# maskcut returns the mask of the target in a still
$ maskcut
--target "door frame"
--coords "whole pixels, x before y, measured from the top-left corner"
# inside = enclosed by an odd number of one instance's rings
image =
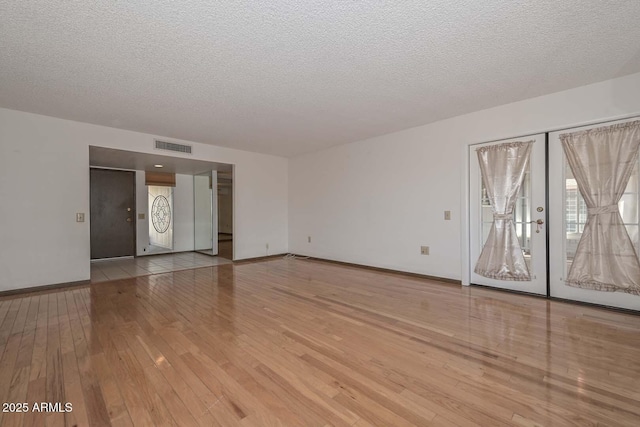
[[[460,217],[461,237],[461,255],[460,259],[461,285],[466,286],[471,286],[471,273],[474,267],[470,256],[471,250],[470,181],[470,167],[471,163],[470,146],[511,139],[524,138],[530,135],[545,134],[546,164],[547,171],[549,166],[549,133],[584,127],[637,118],[640,119],[640,112],[636,112],[603,118],[586,120],[555,127],[545,127],[536,129],[516,135],[507,135],[499,137],[494,137],[468,142],[461,145],[461,185],[460,199],[461,213]],[[550,280],[549,271],[547,271],[547,295],[531,295],[535,297],[567,302],[580,305],[587,305],[611,309],[640,315],[638,311],[592,303],[565,299],[550,296]],[[553,225],[549,223],[550,219],[549,210],[549,176],[547,172],[545,180],[547,198],[545,220],[548,246],[550,239],[549,230]],[[517,293],[519,292],[505,289],[491,288],[499,291]],[[549,247],[547,247],[547,270],[549,270]]]
[[[90,180],[90,174],[92,169],[117,171],[128,172],[133,172],[133,209],[132,207],[133,215],[132,219],[133,225],[133,234],[134,232],[133,241],[133,258],[137,258],[137,224],[138,220],[137,203],[137,193],[136,170],[117,168],[94,166],[89,165],[89,182]],[[89,230],[89,239],[91,242],[91,223],[90,225],[91,218],[90,205],[89,208],[88,222]],[[91,197],[91,187],[89,184],[89,201]],[[98,260],[116,259],[114,258],[98,258]],[[91,257],[91,250],[89,256],[89,262],[94,261]],[[131,258],[128,256],[123,257],[116,257],[119,258]]]
[[[565,263],[566,259],[566,225],[563,211],[554,213],[553,217],[558,223],[559,232],[553,236],[552,248],[547,265],[549,272],[553,272],[554,276],[548,276],[548,294],[551,299],[580,303],[627,311],[640,314],[640,296],[633,296],[627,301],[628,294],[621,292],[597,292],[587,289],[566,286],[561,286],[560,280],[555,279],[560,273],[564,276],[567,272]],[[551,153],[555,155],[548,166],[547,173],[547,180],[563,181],[566,173],[566,161],[560,142],[558,141],[561,130],[547,133],[548,144],[547,149],[547,154]],[[625,119],[615,120],[572,128],[571,131],[579,131],[601,126],[607,126],[637,120],[638,116]],[[555,201],[557,206],[565,208],[565,188],[563,184],[562,188],[557,188],[552,192],[548,191],[546,196]],[[554,145],[552,153],[550,145],[552,142]],[[573,294],[573,298],[569,298]]]
[[[547,210],[546,180],[533,179],[534,175],[539,177],[546,175],[546,134],[527,135],[527,136],[478,144],[468,145],[469,157],[469,172],[475,174],[469,177],[470,249],[470,260],[469,269],[470,281],[474,281],[473,285],[507,290],[527,294],[545,296],[547,292],[548,237],[546,215]],[[473,272],[476,257],[479,256],[478,246],[482,246],[482,228],[478,230],[479,223],[481,228],[483,223],[477,222],[483,210],[480,201],[479,187],[471,188],[471,178],[476,178],[475,184],[480,185],[482,180],[477,159],[473,159],[476,149],[481,146],[491,146],[516,141],[516,140],[525,141],[530,140],[534,141],[527,167],[530,174],[530,193],[529,219],[534,220],[544,218],[541,234],[534,233],[535,224],[530,224],[529,228],[531,232],[530,241],[533,256],[530,263],[531,281],[518,281],[500,280],[481,277]],[[535,212],[535,208],[542,206],[545,212]]]

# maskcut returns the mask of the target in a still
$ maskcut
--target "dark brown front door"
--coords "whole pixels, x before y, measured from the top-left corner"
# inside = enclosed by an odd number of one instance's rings
[[[96,169],[90,169],[90,221],[91,243],[91,259],[133,256],[135,252],[135,173],[127,171]]]

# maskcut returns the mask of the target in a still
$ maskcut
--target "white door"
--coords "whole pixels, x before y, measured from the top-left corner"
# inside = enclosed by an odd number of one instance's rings
[[[585,225],[587,216],[587,208],[581,195],[566,159],[560,139],[561,134],[632,121],[625,120],[549,133],[549,169],[550,241],[550,295],[553,297],[640,311],[640,296],[619,292],[610,292],[567,286],[565,281]],[[639,159],[636,159],[634,169],[623,196],[618,205],[626,229],[636,250],[636,254],[640,253],[639,223],[640,201],[639,193],[640,187]]]
[[[545,134],[530,136],[469,146],[470,176],[470,283],[542,295],[547,295],[546,264],[547,237],[545,219],[546,213],[545,172]],[[532,141],[532,146],[529,160],[515,205],[513,220],[529,274],[529,280],[501,280],[484,276],[475,272],[475,268],[494,221],[493,211],[483,183],[477,152],[478,148],[499,144]]]

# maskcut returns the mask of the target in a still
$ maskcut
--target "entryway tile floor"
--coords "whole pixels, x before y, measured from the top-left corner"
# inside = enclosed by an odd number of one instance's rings
[[[214,266],[226,264],[231,264],[232,262],[224,258],[210,256],[194,252],[182,252],[184,253],[154,255],[131,258],[100,260],[95,260],[91,262],[91,283],[94,283],[149,275],[189,269]]]

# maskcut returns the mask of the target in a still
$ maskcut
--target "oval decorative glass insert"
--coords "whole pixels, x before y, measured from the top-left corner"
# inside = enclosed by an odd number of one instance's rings
[[[151,212],[152,222],[155,229],[158,233],[163,233],[167,232],[170,224],[171,218],[171,210],[170,205],[166,197],[160,195],[156,196],[153,202]]]

